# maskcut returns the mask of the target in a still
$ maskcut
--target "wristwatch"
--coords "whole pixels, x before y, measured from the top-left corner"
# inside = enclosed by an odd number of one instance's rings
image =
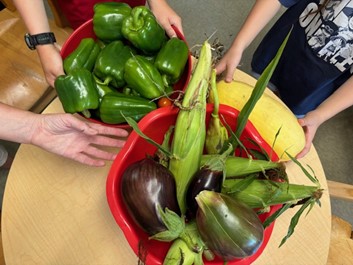
[[[37,48],[35,47],[38,45],[52,44],[56,42],[56,40],[55,36],[53,32],[46,32],[48,33],[43,33],[32,35],[31,35],[28,33],[25,34],[24,38],[27,45],[29,49],[33,50]]]

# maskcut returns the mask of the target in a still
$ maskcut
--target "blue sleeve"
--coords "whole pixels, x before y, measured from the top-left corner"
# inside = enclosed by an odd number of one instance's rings
[[[284,7],[288,8],[292,6],[301,0],[279,0],[279,1]]]

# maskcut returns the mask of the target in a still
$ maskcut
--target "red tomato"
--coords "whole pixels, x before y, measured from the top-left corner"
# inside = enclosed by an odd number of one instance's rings
[[[172,105],[172,101],[169,99],[165,97],[163,97],[159,99],[157,104],[160,109],[160,107],[164,107],[171,106]]]

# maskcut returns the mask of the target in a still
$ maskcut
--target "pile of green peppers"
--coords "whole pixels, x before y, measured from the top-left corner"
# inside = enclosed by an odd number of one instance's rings
[[[169,93],[173,90],[173,85],[179,81],[185,69],[189,55],[189,50],[186,43],[178,38],[168,38],[164,30],[158,23],[152,12],[146,6],[139,6],[132,8],[127,3],[115,2],[102,2],[94,5],[93,30],[97,38],[83,38],[79,44],[63,61],[65,74],[56,78],[55,83],[56,90],[65,112],[72,113],[80,113],[89,118],[94,118],[108,124],[118,124],[125,123],[125,117],[130,117],[137,121],[150,112],[157,108],[157,100],[162,97],[169,97]]]

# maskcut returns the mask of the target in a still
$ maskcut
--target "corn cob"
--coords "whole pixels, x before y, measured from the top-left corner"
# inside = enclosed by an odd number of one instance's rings
[[[266,160],[257,160],[253,159],[234,156],[227,156],[225,163],[225,169],[226,177],[234,177],[247,175],[253,173],[261,172],[268,169],[280,168],[282,164],[278,162],[274,162]],[[203,165],[215,155],[202,155],[200,165]]]
[[[169,168],[174,175],[176,180],[177,198],[182,214],[186,212],[186,190],[192,176],[199,168],[201,156],[202,155],[205,141],[206,129],[205,119],[206,117],[206,99],[209,80],[211,72],[211,63],[212,57],[210,44],[206,41],[201,48],[200,55],[189,83],[186,90],[176,122],[174,136],[172,143],[171,150],[172,156],[169,162]]]
[[[183,235],[173,241],[170,247],[164,260],[163,265],[176,265],[174,264],[183,265],[204,265],[202,256],[204,255],[207,260],[209,258],[214,259],[213,253],[208,250],[202,240],[197,227],[196,222],[191,221],[187,223],[184,228]]]
[[[216,81],[216,72],[213,68],[211,76],[211,92],[214,103],[214,108],[207,128],[205,144],[206,153],[211,154],[216,154],[220,153],[224,144],[228,138],[228,132],[220,120],[218,112],[219,112],[219,104],[217,88]]]
[[[198,260],[202,262],[202,253],[196,253],[191,250],[185,242],[181,239],[176,239],[172,244],[168,251],[168,252],[164,260],[163,265],[174,265],[178,264],[183,265],[193,265],[195,264],[195,260]],[[204,263],[199,263],[199,265],[201,265]]]
[[[276,182],[268,180],[253,180],[246,188],[241,190],[237,190],[237,187],[243,179],[228,179],[224,182],[224,186],[222,192],[227,194],[232,197],[245,203],[252,208],[259,208],[261,209],[273,205],[291,203],[295,203],[299,201],[312,198],[319,199],[322,194],[322,190],[317,186],[310,186],[294,184],[291,184],[283,182]]]

